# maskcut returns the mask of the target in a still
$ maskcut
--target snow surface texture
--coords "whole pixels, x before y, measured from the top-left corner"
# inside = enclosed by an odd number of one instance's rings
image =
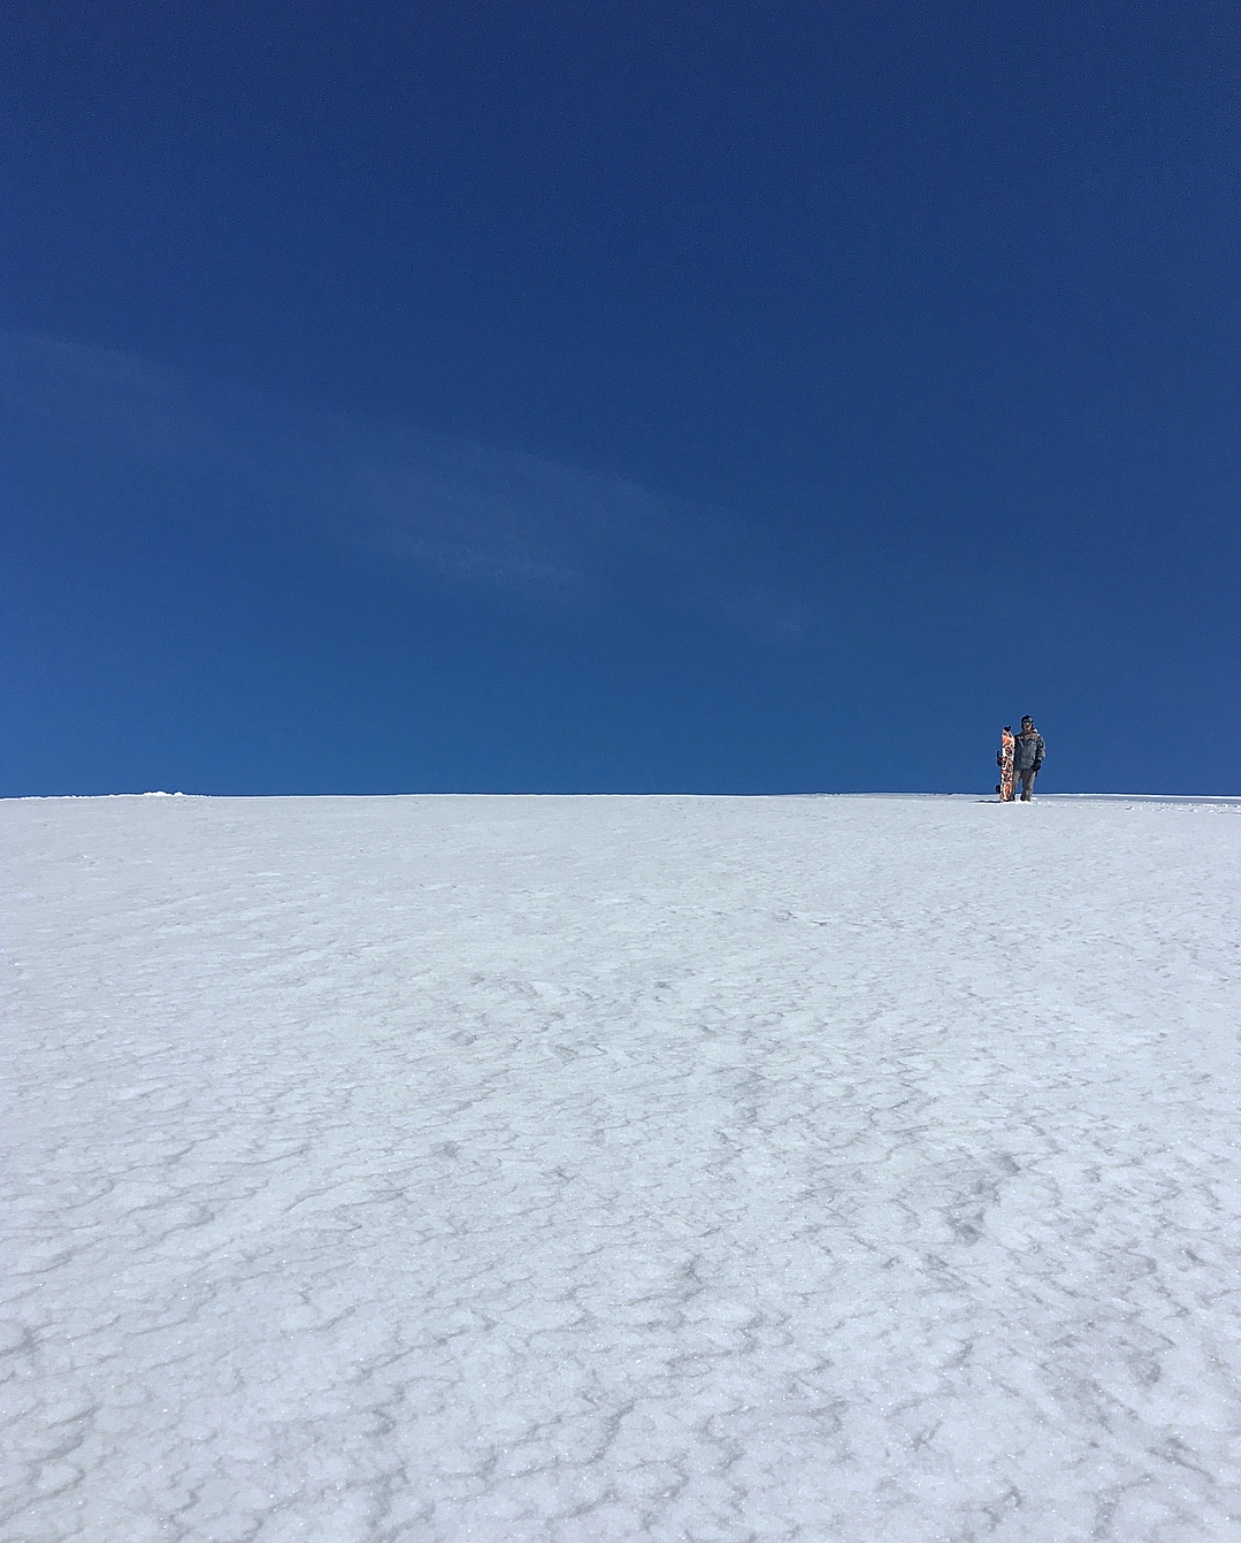
[[[421,798],[259,801],[145,798],[0,803],[3,950],[0,1533],[6,1543],[276,1540],[581,1543],[776,1540],[1192,1540],[1241,1538],[1240,807],[1043,801],[1025,808],[967,799]]]

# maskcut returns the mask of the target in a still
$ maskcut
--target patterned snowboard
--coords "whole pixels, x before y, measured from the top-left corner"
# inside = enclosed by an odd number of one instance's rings
[[[1010,726],[1004,726],[1002,733],[1001,748],[997,753],[997,763],[1001,771],[1001,779],[995,788],[1002,801],[1012,801],[1015,793],[1014,760],[1015,739]]]

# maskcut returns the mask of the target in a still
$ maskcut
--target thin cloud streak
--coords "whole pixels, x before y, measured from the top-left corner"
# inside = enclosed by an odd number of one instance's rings
[[[594,608],[620,605],[637,589],[744,629],[780,636],[814,631],[813,613],[795,599],[738,579],[741,534],[714,512],[662,496],[630,481],[539,457],[408,429],[387,429],[171,371],[134,356],[82,345],[0,333],[0,401],[10,415],[34,417],[77,456],[102,456],[178,486],[212,488],[253,515],[288,528],[311,528],[415,566],[442,580],[560,606]]]

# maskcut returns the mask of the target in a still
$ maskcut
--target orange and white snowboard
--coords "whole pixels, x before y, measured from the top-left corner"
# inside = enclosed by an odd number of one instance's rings
[[[995,790],[1003,801],[1013,801],[1015,791],[1014,761],[1015,739],[1011,727],[1005,726],[1002,731],[1001,749],[997,754],[997,762],[1001,771],[1001,779]]]

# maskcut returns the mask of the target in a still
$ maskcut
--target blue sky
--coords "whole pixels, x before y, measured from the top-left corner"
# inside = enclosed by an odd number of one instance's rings
[[[1231,687],[1239,651],[1238,14],[1232,4],[758,3],[264,3],[175,6],[127,0],[64,9],[14,0],[0,29],[0,794],[171,789],[208,792],[990,790],[998,727],[1032,711],[1050,741],[1045,789],[1241,793],[1241,740]]]

